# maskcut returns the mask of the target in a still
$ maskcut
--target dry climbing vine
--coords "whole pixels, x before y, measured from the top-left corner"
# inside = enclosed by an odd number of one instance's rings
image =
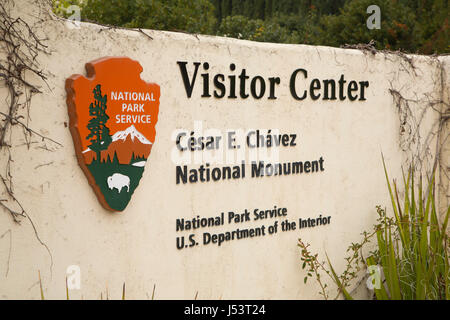
[[[401,149],[410,155],[410,165],[416,169],[421,170],[424,162],[427,158],[432,167],[438,166],[441,177],[439,180],[439,189],[445,198],[443,200],[443,207],[448,207],[448,181],[450,181],[449,173],[448,160],[444,160],[443,149],[448,143],[449,135],[448,126],[448,122],[450,118],[450,104],[444,100],[445,93],[444,76],[442,63],[436,58],[436,62],[440,71],[438,86],[441,88],[440,97],[425,96],[419,99],[409,98],[404,97],[399,90],[393,88],[391,84],[389,91],[392,96],[394,104],[397,108],[400,123],[399,140]],[[423,122],[429,112],[433,112],[438,115],[438,119],[433,125],[433,129],[426,133],[421,133],[420,129]],[[433,151],[432,142],[435,138],[435,149]],[[412,59],[410,62],[413,69]],[[413,110],[418,110],[415,114]]]
[[[450,117],[450,106],[449,102],[445,100],[446,94],[443,90],[446,90],[444,68],[441,61],[435,56],[430,56],[429,64],[433,63],[437,65],[437,69],[440,73],[436,81],[435,85],[441,89],[440,97],[432,97],[429,95],[419,98],[404,97],[401,92],[401,89],[396,88],[391,84],[389,92],[392,96],[394,105],[397,109],[399,120],[399,146],[401,150],[408,154],[410,158],[408,164],[418,170],[422,170],[426,158],[430,161],[432,167],[439,166],[441,178],[439,181],[439,188],[442,192],[447,200],[443,200],[448,207],[449,191],[448,181],[450,181],[448,162],[443,161],[443,148],[449,144],[449,138],[450,134],[448,130]],[[365,54],[383,54],[386,59],[392,61],[391,56],[397,56],[401,58],[399,71],[405,72],[415,77],[419,77],[416,66],[414,63],[414,56],[405,54],[401,51],[377,50],[375,47],[375,41],[371,40],[368,44],[344,44],[342,48],[361,50]],[[428,133],[420,133],[421,124],[427,116],[429,112],[435,112],[438,116],[438,120],[433,124],[433,128]],[[436,139],[436,147],[433,151],[431,144],[434,138]]]
[[[14,189],[14,165],[14,155],[30,149],[32,145],[48,151],[52,151],[62,145],[56,141],[41,134],[31,127],[30,109],[33,96],[42,93],[42,87],[47,85],[47,76],[39,64],[38,57],[42,54],[50,54],[45,43],[47,39],[39,36],[37,30],[39,23],[45,20],[38,15],[45,13],[45,10],[40,10],[34,24],[30,25],[20,17],[12,17],[10,11],[15,5],[13,0],[1,0],[0,5],[0,97],[4,97],[4,101],[0,101],[0,208],[9,214],[15,223],[20,224],[23,218],[29,221],[40,244],[44,246],[51,256],[50,250],[40,238],[32,220],[16,195]],[[23,139],[23,143],[16,145],[12,141],[17,141],[20,134]],[[36,1],[37,7],[42,9],[43,2]]]

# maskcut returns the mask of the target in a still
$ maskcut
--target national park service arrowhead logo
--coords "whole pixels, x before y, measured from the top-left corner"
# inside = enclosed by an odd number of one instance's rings
[[[146,162],[149,157],[156,135],[155,126],[158,119],[160,91],[159,85],[144,81],[139,77],[143,69],[139,62],[130,59],[126,57],[105,57],[86,64],[87,77],[80,75],[73,75],[66,80],[67,103],[70,121],[69,127],[73,138],[78,161],[100,202],[106,209],[114,211],[123,211],[127,205],[142,176]]]

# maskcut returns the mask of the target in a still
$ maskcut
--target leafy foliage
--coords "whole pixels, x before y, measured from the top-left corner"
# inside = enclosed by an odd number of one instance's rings
[[[220,35],[258,41],[288,43],[300,43],[317,45],[340,46],[345,44],[366,43],[373,39],[378,49],[402,50],[426,54],[450,52],[448,0],[283,0],[121,0],[53,0],[55,12],[66,17],[68,13],[63,9],[72,4],[79,5],[82,9],[82,19],[117,26]],[[370,5],[378,5],[381,10],[381,29],[367,29],[366,22],[370,15],[366,11]]]
[[[412,52],[417,51],[421,51],[424,53],[430,53],[434,49],[441,52],[446,48],[437,42],[427,48],[424,47],[425,42],[423,38],[425,34],[417,30],[422,28],[424,24],[411,7],[406,4],[408,1],[376,0],[360,0],[356,1],[348,1],[342,9],[340,14],[321,17],[315,31],[313,38],[313,43],[334,46],[338,46],[347,43],[367,43],[374,38],[378,49],[401,49]],[[378,5],[381,10],[381,28],[369,30],[366,26],[368,15],[365,10],[372,4]],[[435,25],[436,31],[439,26]],[[430,32],[426,36],[431,36]]]
[[[242,39],[265,42],[273,42],[290,43],[299,41],[299,37],[297,32],[290,33],[287,28],[281,27],[277,22],[267,22],[260,19],[252,19],[239,15],[229,16],[223,19],[219,27],[218,33],[224,36]]]
[[[374,286],[374,293],[377,299],[382,300],[390,299],[395,300],[450,300],[450,278],[448,221],[450,213],[450,206],[441,224],[439,222],[435,202],[434,171],[428,182],[428,187],[423,190],[421,178],[416,188],[414,177],[414,170],[410,170],[407,177],[403,176],[404,196],[401,200],[395,181],[391,184],[385,167],[384,166],[386,179],[392,206],[393,216],[389,217],[384,209],[377,205],[378,218],[377,223],[371,233],[367,232],[363,233],[364,238],[361,243],[352,244],[348,249],[350,256],[346,258],[347,265],[343,273],[338,275],[327,256],[327,264],[319,261],[317,254],[310,253],[309,244],[304,244],[300,238],[298,245],[301,249],[301,259],[303,263],[303,269],[307,269],[306,281],[308,277],[315,277],[321,288],[321,294],[328,300],[329,295],[325,285],[320,277],[321,271],[325,272],[338,287],[336,298],[342,293],[347,300],[352,298],[347,290],[350,286],[352,281],[358,277],[358,272],[364,267],[372,270],[380,266],[383,273],[371,274],[379,279],[379,284]],[[363,257],[361,248],[366,247],[372,238],[376,238],[377,246],[367,258]]]
[[[404,202],[400,202],[395,180],[392,189],[385,167],[385,173],[394,214],[394,218],[389,218],[384,214],[380,214],[380,226],[376,231],[378,249],[370,258],[367,265],[380,264],[384,272],[386,285],[382,284],[375,292],[378,299],[388,298],[398,300],[403,299],[408,300],[415,299],[450,300],[450,288],[449,249],[447,229],[450,207],[448,209],[442,224],[440,226],[435,204],[435,186],[434,173],[429,179],[428,187],[424,190],[420,179],[417,191],[414,182],[414,170],[410,171],[407,178],[403,177],[405,191]]]
[[[88,0],[83,7],[82,14],[82,18],[86,20],[97,21],[106,24],[134,28],[143,28],[174,31],[180,30],[195,33],[211,34],[216,23],[214,15],[214,8],[208,0],[192,0],[188,1],[182,0],[111,0],[107,1],[101,0]]]

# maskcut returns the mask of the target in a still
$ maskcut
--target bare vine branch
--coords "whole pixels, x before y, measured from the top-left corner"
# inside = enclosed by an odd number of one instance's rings
[[[36,142],[34,138],[39,138],[42,149],[52,151],[47,147],[46,142],[58,147],[62,146],[59,142],[43,135],[30,127],[30,109],[33,96],[42,93],[42,85],[49,87],[47,81],[47,76],[44,69],[40,67],[38,56],[44,54],[49,54],[48,47],[45,43],[47,38],[39,36],[36,25],[44,20],[36,16],[36,24],[31,24],[19,17],[13,17],[9,11],[15,6],[13,0],[1,0],[0,5],[0,83],[6,91],[5,101],[0,112],[0,168],[4,171],[0,173],[0,208],[9,214],[15,223],[20,224],[22,219],[27,219],[33,228],[35,236],[39,243],[47,249],[51,260],[50,272],[52,268],[53,262],[52,255],[47,245],[41,240],[35,224],[14,192],[13,173],[13,156],[18,152],[16,148],[24,144],[12,145],[12,134],[15,128],[19,128],[22,133],[26,144],[29,150],[31,144]]]

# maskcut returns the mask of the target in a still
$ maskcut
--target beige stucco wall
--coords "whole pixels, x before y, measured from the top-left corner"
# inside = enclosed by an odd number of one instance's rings
[[[52,254],[39,242],[29,220],[23,217],[18,225],[5,210],[0,210],[0,299],[24,298],[39,299],[38,269],[41,275],[46,298],[65,298],[65,279],[67,266],[78,265],[81,271],[81,289],[69,292],[72,298],[99,299],[101,294],[120,299],[124,281],[129,299],[150,297],[155,286],[155,299],[184,298],[217,299],[301,299],[320,298],[314,280],[304,284],[297,241],[299,236],[323,257],[326,250],[338,270],[343,270],[347,245],[360,239],[360,232],[369,229],[376,219],[375,205],[390,207],[381,160],[382,151],[391,176],[401,181],[401,167],[413,162],[425,172],[432,167],[438,145],[449,142],[437,139],[440,103],[431,108],[427,101],[448,100],[448,83],[449,59],[411,56],[413,67],[403,56],[324,47],[260,43],[216,37],[146,30],[151,39],[140,32],[105,27],[83,23],[80,28],[69,28],[65,21],[53,17],[34,1],[20,0],[10,7],[12,16],[20,16],[34,26],[41,36],[45,35],[49,53],[37,56],[39,64],[47,76],[47,85],[30,75],[29,80],[37,83],[43,92],[32,98],[29,126],[34,130],[59,142],[60,146],[34,136],[29,150],[24,144],[22,129],[16,126],[12,129],[11,167],[15,195],[33,222],[39,237]],[[140,62],[143,67],[142,79],[159,84],[161,88],[160,110],[156,139],[141,182],[126,210],[121,214],[107,212],[98,202],[77,162],[71,135],[67,127],[68,119],[64,81],[73,74],[85,74],[84,64],[104,56],[127,56]],[[175,184],[175,165],[171,159],[174,146],[173,131],[182,128],[193,130],[195,121],[201,120],[204,128],[229,129],[275,129],[298,136],[297,147],[280,149],[280,162],[314,160],[322,156],[325,160],[325,171],[308,175],[269,177],[180,185]],[[229,242],[220,246],[212,245],[176,250],[176,236],[189,234],[174,231],[176,218],[213,217],[223,212],[257,208],[268,209],[275,205],[288,208],[288,219],[292,221],[321,215],[332,216],[330,225]],[[232,62],[252,75],[281,77],[276,100],[201,98],[201,85],[197,84],[190,100],[186,96],[177,64],[179,60],[209,62],[211,72],[226,72]],[[370,81],[366,102],[309,100],[295,101],[289,93],[289,77],[296,68],[306,68],[310,77],[338,79],[342,73],[349,79]],[[231,231],[240,226],[226,225],[222,227],[200,229],[193,233]],[[5,173],[7,152],[5,148],[1,151],[0,173]],[[396,103],[388,89],[397,90],[407,100]],[[448,192],[440,193],[441,208],[448,207]],[[0,87],[0,101],[4,110],[8,94]],[[262,225],[253,221],[242,224],[248,227]],[[4,192],[0,198],[11,200]],[[359,297],[367,297],[362,288]],[[271,225],[277,218],[263,223]]]

